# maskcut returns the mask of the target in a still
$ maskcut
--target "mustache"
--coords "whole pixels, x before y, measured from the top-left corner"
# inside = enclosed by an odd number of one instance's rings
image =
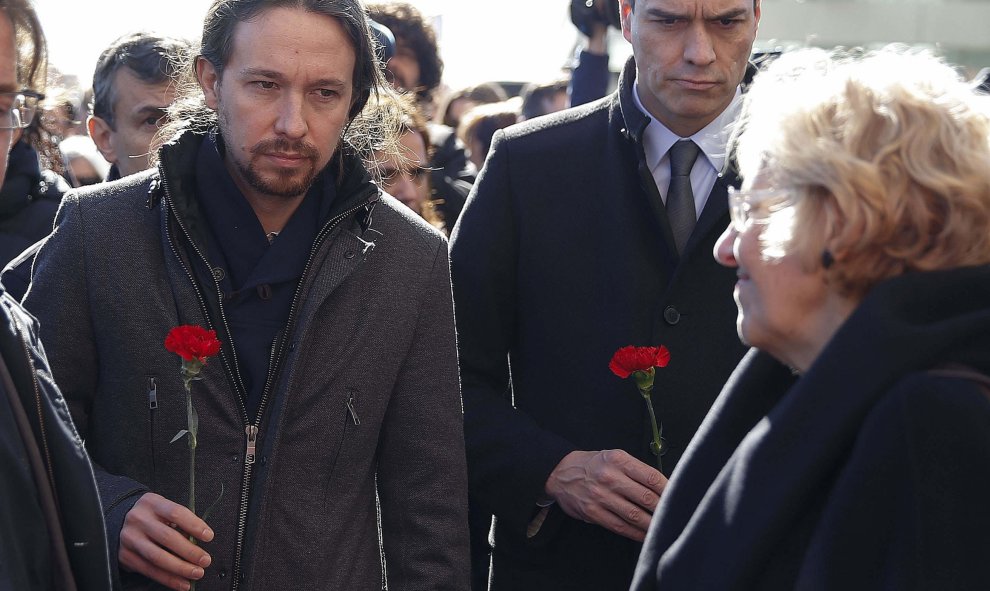
[[[275,138],[268,140],[263,140],[252,147],[250,151],[253,155],[275,153],[284,153],[297,154],[308,159],[317,160],[319,153],[316,147],[303,141],[293,141],[283,138]]]

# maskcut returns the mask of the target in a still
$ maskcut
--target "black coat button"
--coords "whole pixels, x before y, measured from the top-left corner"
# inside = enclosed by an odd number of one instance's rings
[[[350,259],[354,258],[356,253],[352,250],[349,250],[345,252],[344,256],[346,259]]]
[[[664,320],[670,325],[676,325],[679,321],[681,317],[680,312],[676,308],[672,306],[668,306],[663,312]]]
[[[261,300],[267,301],[271,300],[273,295],[271,286],[268,284],[262,284],[257,286],[257,292]]]
[[[215,281],[219,282],[223,280],[225,276],[225,272],[223,268],[219,267],[212,268],[212,271]]]

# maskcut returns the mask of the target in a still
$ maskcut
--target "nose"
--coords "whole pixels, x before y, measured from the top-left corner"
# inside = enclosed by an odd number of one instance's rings
[[[396,178],[389,190],[391,194],[419,214],[418,189],[411,176],[407,173],[397,173]]]
[[[298,96],[294,93],[286,93],[277,106],[277,116],[275,124],[275,131],[281,135],[291,139],[298,139],[304,137],[308,130],[308,126],[306,122],[304,110],[304,98],[300,95]]]
[[[689,32],[685,43],[684,54],[686,61],[695,65],[704,66],[714,63],[716,56],[711,34],[708,30],[708,24],[702,20],[702,22],[694,23]]]
[[[713,251],[713,256],[718,263],[724,266],[732,268],[738,266],[734,251],[735,242],[738,234],[732,224],[730,223],[715,244]]]

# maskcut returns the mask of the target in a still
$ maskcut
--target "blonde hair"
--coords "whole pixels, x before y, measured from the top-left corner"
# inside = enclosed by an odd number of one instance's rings
[[[837,261],[826,272],[841,294],[860,298],[881,280],[905,273],[990,263],[990,97],[980,95],[949,66],[928,53],[892,46],[862,56],[806,49],[782,56],[757,77],[746,97],[738,135],[734,141],[741,173],[749,180],[759,173],[768,174],[772,186],[793,191],[797,195],[787,231],[764,232],[764,252],[797,254],[808,266],[817,265],[826,249]],[[767,221],[768,228],[775,224],[773,215]]]

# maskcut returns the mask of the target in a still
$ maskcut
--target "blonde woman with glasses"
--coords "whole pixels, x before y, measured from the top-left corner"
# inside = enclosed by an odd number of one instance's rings
[[[747,97],[737,149],[744,190],[729,194],[732,222],[714,248],[717,261],[737,270],[738,333],[753,349],[742,361],[690,445],[655,514],[638,567],[633,589],[985,589],[990,582],[990,377],[990,97],[977,95],[952,68],[925,54],[892,47],[874,54],[840,57],[812,49],[784,56],[758,77]]]

